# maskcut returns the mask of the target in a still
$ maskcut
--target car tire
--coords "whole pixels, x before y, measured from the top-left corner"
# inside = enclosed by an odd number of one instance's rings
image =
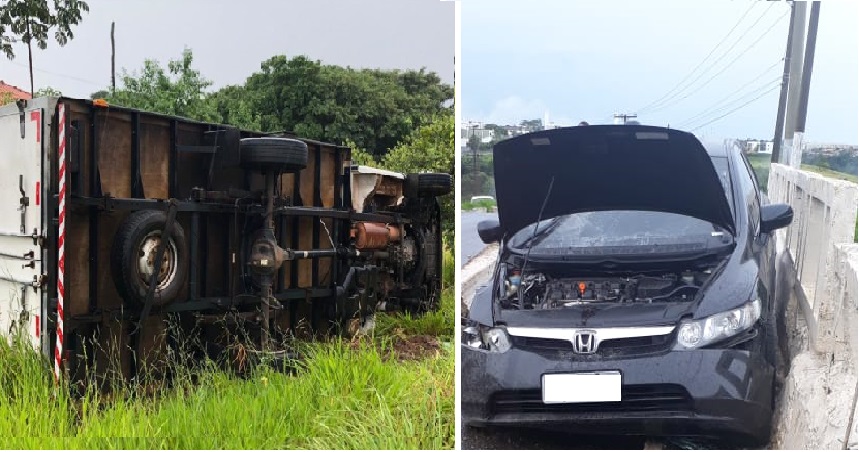
[[[444,173],[408,173],[404,182],[404,197],[409,198],[436,197],[445,195],[451,192],[452,184],[451,175]]]
[[[147,266],[151,275],[151,269],[167,217],[165,211],[145,210],[131,213],[120,225],[115,236],[111,252],[111,264],[113,280],[119,294],[128,304],[144,305],[149,287],[149,277],[146,271]],[[184,231],[177,220],[173,225],[173,229],[161,269],[157,288],[153,298],[153,305],[162,306],[174,301],[178,296],[187,278],[189,267],[189,253]]]
[[[247,170],[264,172],[269,171],[280,173],[301,171],[307,167],[308,157],[308,148],[306,143],[300,140],[285,138],[245,138],[240,141],[241,167]]]

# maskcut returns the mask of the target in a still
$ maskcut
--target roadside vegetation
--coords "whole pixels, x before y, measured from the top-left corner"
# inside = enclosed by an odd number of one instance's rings
[[[466,211],[470,211],[478,209],[482,209],[491,210],[495,208],[496,204],[495,200],[481,199],[473,202],[469,200],[463,200],[461,206],[461,210]]]
[[[765,193],[767,189],[768,177],[770,169],[770,162],[771,156],[766,154],[749,154],[747,157],[758,179],[760,189]],[[801,164],[801,169],[806,171],[815,172],[825,177],[857,183],[857,175],[838,171],[834,171],[826,167],[815,165],[805,164]],[[859,217],[855,221],[854,243],[859,242]]]
[[[759,185],[762,191],[766,192],[770,167],[770,162],[771,156],[767,154],[749,154],[747,157],[757,177]],[[802,164],[801,169],[807,171],[818,173],[826,177],[857,183],[857,175],[835,171],[818,165]]]
[[[242,377],[210,363],[198,369],[175,369],[177,375],[172,384],[145,388],[116,380],[110,396],[90,392],[76,400],[54,386],[49,361],[23,345],[0,342],[0,446],[5,449],[345,449],[451,449],[454,445],[454,346],[453,253],[444,254],[444,290],[440,310],[419,317],[379,314],[371,337],[339,339],[305,345],[306,358],[293,363],[294,371],[287,372],[263,366]]]

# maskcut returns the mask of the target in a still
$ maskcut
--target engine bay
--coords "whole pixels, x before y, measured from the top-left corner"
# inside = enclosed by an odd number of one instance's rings
[[[584,274],[559,274],[546,271],[532,270],[523,275],[518,268],[507,268],[502,272],[499,290],[499,298],[502,309],[559,309],[585,304],[612,303],[626,303],[685,302],[693,300],[704,283],[711,275],[712,269],[645,274],[641,273],[622,273],[582,276]]]

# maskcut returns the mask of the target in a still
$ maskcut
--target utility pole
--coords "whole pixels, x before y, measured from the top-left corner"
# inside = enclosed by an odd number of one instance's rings
[[[473,180],[476,181],[477,179],[477,175],[479,171],[478,157],[478,153],[479,145],[474,147],[472,151],[473,160],[472,165],[473,163]],[[482,143],[482,138],[481,141]]]
[[[32,49],[32,44],[31,23],[31,19],[28,18],[26,25],[26,32],[29,39],[26,40],[28,51],[29,65],[30,87],[31,88],[30,93],[31,97],[35,97],[34,86],[33,66]]]
[[[801,158],[804,132],[805,130],[810,83],[813,67],[820,7],[820,1],[813,1],[812,3],[808,27],[808,32],[803,65],[802,77],[797,117],[796,121],[794,142],[790,160],[790,165],[795,168],[799,168],[801,164]]]
[[[790,4],[791,12],[784,62],[782,82],[779,98],[778,109],[775,130],[773,140],[773,151],[771,157],[771,163],[778,163],[780,158],[780,153],[784,130],[785,110],[787,98],[790,69],[793,32],[793,26],[795,15],[795,5],[792,1]]]
[[[626,124],[627,120],[629,119],[633,119],[637,118],[637,114],[614,114],[615,122],[615,124]],[[619,119],[623,120],[619,123],[616,121]]]
[[[794,20],[791,25],[793,29],[793,37],[791,45],[791,57],[785,126],[784,143],[785,152],[780,153],[780,163],[788,163],[787,159],[793,147],[793,141],[796,123],[796,119],[798,112],[802,65],[802,56],[804,48],[804,41],[806,21],[806,1],[793,2],[795,10]]]
[[[113,95],[115,92],[115,40],[114,38],[115,22],[111,22],[111,31],[110,35],[111,41],[111,94]]]

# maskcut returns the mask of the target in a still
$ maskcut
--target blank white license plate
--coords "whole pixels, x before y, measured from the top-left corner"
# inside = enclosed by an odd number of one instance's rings
[[[542,376],[542,395],[543,403],[549,404],[556,403],[616,402],[621,401],[621,375],[619,371],[599,371],[601,372],[566,374],[547,374]]]

